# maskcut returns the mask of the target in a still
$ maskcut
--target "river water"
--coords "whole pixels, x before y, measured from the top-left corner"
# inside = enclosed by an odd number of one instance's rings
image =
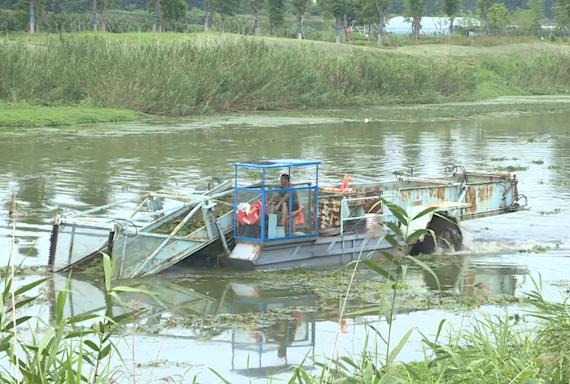
[[[469,169],[493,170],[516,166],[520,192],[528,198],[529,210],[464,223],[465,249],[454,254],[433,257],[431,264],[448,294],[475,304],[472,309],[428,308],[418,305],[402,306],[396,318],[393,337],[396,341],[415,326],[427,335],[435,332],[441,318],[457,325],[475,314],[520,310],[517,306],[489,305],[489,298],[522,296],[540,276],[546,298],[560,301],[561,293],[570,288],[570,113],[512,116],[457,121],[394,123],[356,123],[260,118],[226,120],[222,123],[155,122],[146,125],[118,124],[90,128],[26,130],[0,134],[0,265],[7,265],[12,233],[8,212],[12,192],[17,196],[16,242],[13,256],[17,263],[31,268],[47,265],[51,217],[65,209],[81,210],[136,196],[142,191],[163,189],[187,192],[195,181],[211,175],[224,179],[232,176],[231,162],[268,158],[299,158],[323,160],[322,183],[338,184],[346,172],[358,180],[394,180],[394,172],[412,168],[415,175],[440,176],[447,166],[461,165]],[[230,382],[264,381],[268,375],[289,376],[287,369],[304,361],[310,369],[312,357],[329,356],[334,344],[341,353],[357,355],[369,334],[368,321],[386,325],[375,316],[353,313],[340,327],[337,321],[343,302],[341,295],[327,293],[327,284],[346,284],[347,280],[328,276],[321,285],[311,282],[326,271],[285,274],[279,272],[250,274],[216,270],[208,271],[183,267],[176,271],[139,281],[145,288],[163,293],[159,300],[130,296],[125,299],[149,310],[128,329],[126,337],[117,339],[129,368],[122,378],[129,383],[131,374],[146,382],[172,376],[189,382],[196,373],[203,382],[221,381],[206,367],[213,368]],[[98,275],[72,278],[72,299],[65,311],[70,314],[104,310],[105,300]],[[64,287],[65,276],[55,275],[43,293],[46,299],[32,310],[46,319],[53,315],[53,294]],[[415,292],[429,293],[435,286],[428,273],[410,269],[407,283]],[[404,359],[422,358],[417,332],[402,353]],[[348,310],[358,308],[362,302],[348,300]],[[21,277],[21,282],[34,278],[28,274]],[[227,325],[219,318],[227,313]]]

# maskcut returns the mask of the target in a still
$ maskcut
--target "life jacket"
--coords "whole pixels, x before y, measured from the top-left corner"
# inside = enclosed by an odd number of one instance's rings
[[[352,192],[352,189],[348,187],[351,176],[350,174],[345,174],[345,175],[341,183],[339,190],[342,193],[348,193]]]
[[[237,210],[237,219],[240,224],[247,225],[252,225],[259,221],[261,214],[262,203],[260,199],[259,201],[253,204],[247,209]]]

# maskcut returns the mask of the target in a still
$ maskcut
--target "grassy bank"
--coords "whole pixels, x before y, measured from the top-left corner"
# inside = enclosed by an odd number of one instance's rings
[[[63,37],[59,39],[48,39],[40,44],[0,42],[0,99],[6,102],[47,103],[66,105],[80,103],[167,115],[185,115],[213,112],[359,106],[391,103],[434,102],[457,100],[466,100],[504,95],[570,93],[570,57],[565,53],[535,53],[500,56],[489,55],[473,57],[389,55],[369,49],[338,52],[305,44],[281,45],[254,39],[216,38],[184,41],[110,42],[104,39]]]
[[[0,104],[0,128],[27,127],[56,126],[74,125],[92,123],[108,122],[129,121],[135,120],[141,118],[142,114],[137,112],[127,110],[77,106],[43,106],[24,104]]]

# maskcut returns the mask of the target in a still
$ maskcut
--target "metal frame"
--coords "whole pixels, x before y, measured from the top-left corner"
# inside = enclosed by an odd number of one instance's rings
[[[64,271],[99,256],[100,252],[106,252],[112,256],[116,266],[113,277],[134,277],[146,275],[151,271],[155,272],[182,258],[208,245],[219,238],[224,237],[233,224],[233,220],[225,214],[215,215],[212,210],[218,199],[233,193],[231,181],[227,181],[205,192],[196,192],[184,195],[161,192],[147,192],[137,197],[119,201],[84,211],[68,211],[54,217],[51,240],[49,264],[54,271]],[[158,243],[131,266],[131,270],[125,276],[124,271],[125,255],[130,247],[152,238],[156,239]],[[76,254],[77,233],[82,230],[93,231],[90,240],[94,246],[84,254]],[[205,224],[188,235],[180,236],[179,231],[187,222],[201,217]],[[154,233],[157,228],[171,221],[181,215],[182,221],[168,233]],[[143,209],[152,198],[165,199],[168,204],[164,207]],[[111,208],[129,208],[126,214],[117,217],[108,213]],[[61,233],[67,233],[68,240],[62,243]],[[172,244],[177,244],[175,251],[167,250]],[[162,265],[151,265],[157,257]],[[96,235],[97,231],[108,232],[103,236]],[[84,235],[91,235],[86,231]]]
[[[265,243],[283,240],[310,238],[318,238],[318,230],[319,170],[320,161],[313,161],[293,160],[288,159],[286,160],[269,160],[258,163],[234,163],[234,239],[239,240],[257,243]],[[288,224],[289,234],[282,237],[268,239],[266,224],[266,207],[267,195],[276,192],[285,192],[289,193],[289,220]],[[237,207],[239,193],[248,193],[260,195],[262,204],[261,208],[260,229],[260,236],[256,237],[244,236],[238,235]],[[304,235],[291,235],[293,232],[293,215],[292,204],[293,194],[291,193],[296,191],[306,191],[313,192],[315,196],[314,207],[315,215],[313,233]],[[284,189],[272,187],[267,182],[267,170],[272,169],[287,168],[289,176],[293,168],[308,168],[313,166],[315,170],[314,186],[311,182],[307,187],[296,187]],[[257,186],[239,187],[240,169],[260,171],[261,183]]]

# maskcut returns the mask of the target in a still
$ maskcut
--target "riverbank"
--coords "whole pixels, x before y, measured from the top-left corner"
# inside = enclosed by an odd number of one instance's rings
[[[111,41],[114,37],[71,36],[46,37],[26,42],[0,39],[0,101],[16,103],[67,105],[94,105],[168,116],[183,116],[218,113],[346,108],[401,104],[476,101],[502,96],[570,94],[570,56],[564,46],[557,50],[490,48],[487,54],[481,54],[482,47],[461,47],[461,55],[448,54],[452,48],[429,55],[408,54],[370,48],[354,49],[323,42],[298,44],[277,39],[236,38],[217,34],[198,38],[181,34],[187,41],[174,40],[170,34],[164,40],[130,39]]]
[[[134,111],[105,108],[83,107],[40,106],[13,104],[0,104],[0,128],[22,128],[61,127],[110,122],[137,122],[154,123],[160,126],[172,123],[189,129],[240,125],[244,124],[261,127],[272,126],[306,125],[325,124],[344,122],[424,122],[490,118],[504,116],[516,116],[526,114],[562,113],[570,109],[570,96],[559,95],[555,96],[515,96],[498,98],[477,102],[457,102],[430,104],[388,105],[353,107],[338,109],[302,109],[294,110],[215,114],[181,117],[147,115]],[[145,132],[139,127],[135,129],[122,130],[127,133]]]
[[[43,106],[24,104],[4,104],[0,103],[0,128],[30,128],[52,126],[66,126],[107,122],[116,122],[133,121],[142,118],[143,114],[133,111],[108,108],[102,108],[79,106]]]

